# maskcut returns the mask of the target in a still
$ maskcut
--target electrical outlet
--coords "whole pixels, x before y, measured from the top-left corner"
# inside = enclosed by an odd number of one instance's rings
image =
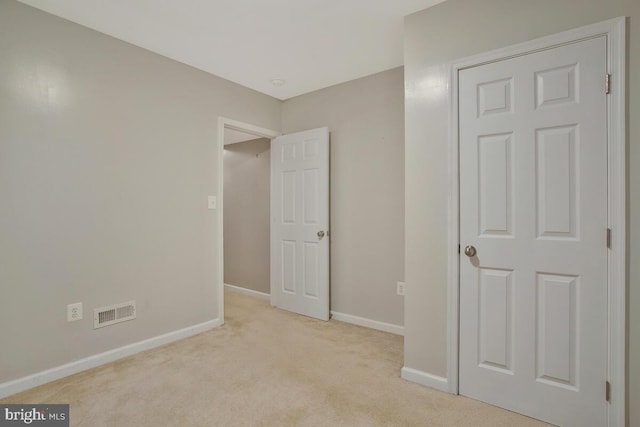
[[[69,304],[67,307],[67,321],[70,322],[80,320],[83,318],[83,309],[81,301],[80,303]]]
[[[397,294],[401,296],[404,296],[405,294],[405,282],[397,282]]]

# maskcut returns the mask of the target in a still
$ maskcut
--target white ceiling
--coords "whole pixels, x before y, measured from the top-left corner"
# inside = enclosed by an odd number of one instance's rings
[[[284,99],[403,65],[403,17],[445,0],[19,0],[27,4],[248,87],[280,99]],[[272,85],[271,79],[284,79],[286,83],[279,87]]]

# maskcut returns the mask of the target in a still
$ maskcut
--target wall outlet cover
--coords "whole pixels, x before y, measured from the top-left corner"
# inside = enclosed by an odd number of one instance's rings
[[[83,307],[81,302],[77,303],[75,303],[67,305],[67,321],[70,322],[80,320],[83,318]]]
[[[401,296],[404,296],[405,294],[405,282],[397,282],[397,294]]]

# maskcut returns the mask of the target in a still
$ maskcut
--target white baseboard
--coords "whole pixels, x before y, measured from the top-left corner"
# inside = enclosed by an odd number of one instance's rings
[[[335,320],[353,324],[394,334],[404,336],[404,327],[399,325],[391,324],[374,320],[343,313],[331,311],[331,318]]]
[[[228,284],[224,284],[225,288],[230,291],[236,292],[255,297],[265,300],[270,301],[270,294],[245,288],[232,285]]]
[[[213,320],[161,335],[91,356],[60,366],[0,384],[0,399],[61,378],[117,360],[137,353],[157,347],[195,335],[219,326],[223,323],[218,319]]]
[[[401,378],[413,382],[441,391],[449,393],[448,379],[443,377],[438,376],[414,369],[406,367],[401,368]]]

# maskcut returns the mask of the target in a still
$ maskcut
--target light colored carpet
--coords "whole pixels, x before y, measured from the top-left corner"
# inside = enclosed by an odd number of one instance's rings
[[[322,322],[272,308],[267,302],[237,293],[226,292],[227,322],[224,326],[190,338],[62,379],[4,399],[0,403],[70,403],[72,426],[475,426],[540,426],[544,424],[523,416],[466,398],[442,393],[399,379],[402,362],[402,337],[334,321]]]

